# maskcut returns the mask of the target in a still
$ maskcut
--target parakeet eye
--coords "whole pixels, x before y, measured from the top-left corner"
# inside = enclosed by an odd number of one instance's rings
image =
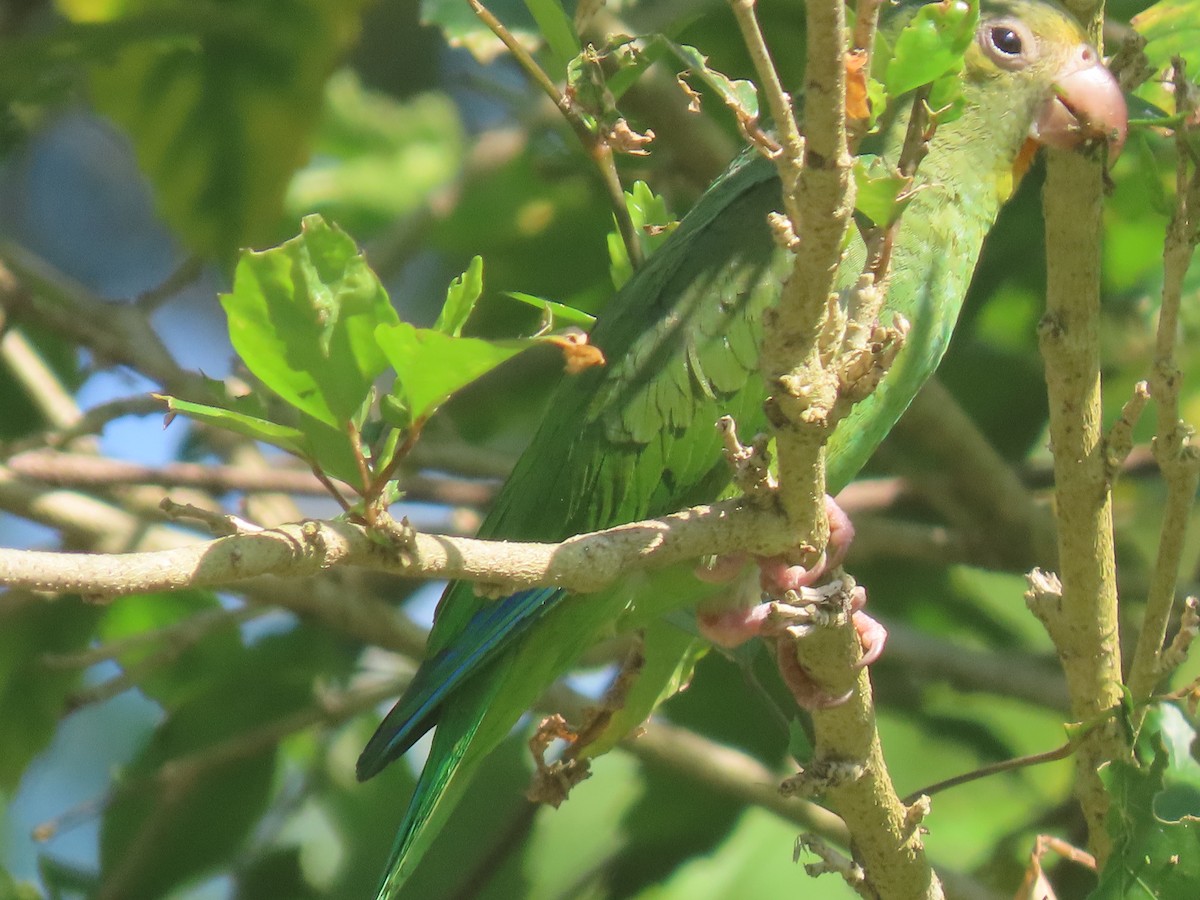
[[[1015,20],[994,21],[981,23],[977,36],[977,42],[988,58],[996,65],[1010,71],[1023,68],[1035,59],[1037,46],[1036,41],[1023,24]]]
[[[991,29],[989,36],[992,46],[999,52],[1007,56],[1018,56],[1022,50],[1022,42],[1020,37],[1013,29],[1003,26],[996,26]]]

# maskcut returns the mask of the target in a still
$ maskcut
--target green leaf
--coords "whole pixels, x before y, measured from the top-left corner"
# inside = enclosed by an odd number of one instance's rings
[[[224,408],[194,403],[158,394],[172,412],[182,413],[190,418],[270,444],[296,456],[308,463],[315,463],[326,473],[351,484],[358,484],[359,471],[354,447],[346,430],[332,427],[321,421],[301,413],[296,416],[299,427],[282,424]]]
[[[102,609],[70,596],[52,602],[0,603],[0,719],[4,724],[4,738],[0,743],[0,791],[13,792],[30,761],[48,745],[65,710],[66,698],[79,682],[82,672],[79,668],[59,668],[46,666],[45,656],[82,650],[88,643]]]
[[[37,885],[27,881],[16,882],[6,869],[0,866],[0,899],[5,900],[43,900],[44,895]],[[85,887],[94,889],[94,883],[89,883]]]
[[[434,326],[435,330],[454,337],[460,336],[463,328],[482,292],[483,280],[483,258],[475,255],[464,273],[453,280],[448,288],[445,302]]]
[[[253,858],[248,865],[239,869],[237,873],[237,890],[234,900],[275,900],[284,896],[292,900],[317,900],[324,895],[307,882],[303,873],[300,849],[295,846],[271,850],[260,856]]]
[[[366,783],[361,785],[353,776],[354,761],[378,725],[378,714],[373,711],[357,718],[336,736],[328,754],[332,776],[322,796],[322,808],[342,840],[343,861],[337,870],[335,883],[327,888],[325,896],[331,898],[373,897],[392,846],[401,811],[399,804],[410,796],[415,786],[415,774],[406,764],[392,765]],[[304,845],[313,838],[306,835],[300,839],[302,855]]]
[[[606,64],[606,84],[614,100],[619,100],[649,66],[665,56],[668,51],[665,40],[656,35],[638,39],[629,38],[619,40],[608,48],[604,56]]]
[[[870,155],[864,155],[856,158],[853,170],[857,188],[854,207],[879,226],[886,227],[895,221],[909,200],[899,197],[910,181],[900,175],[878,158]]]
[[[350,237],[317,215],[304,218],[300,235],[269,251],[244,253],[238,263],[232,292],[221,296],[232,342],[246,366],[273,392],[299,410],[340,431],[359,414],[374,381],[388,365],[374,340],[375,327],[400,321],[383,288]]]
[[[292,178],[285,200],[288,220],[298,220],[307,213],[319,212],[361,238],[373,236],[423,208],[437,192],[450,186],[461,172],[467,144],[457,106],[447,94],[430,92],[400,100],[390,95],[365,87],[353,70],[343,69],[328,79],[320,123],[314,137],[312,160]]]
[[[732,79],[709,66],[707,57],[702,54],[694,47],[678,44],[663,38],[668,49],[687,66],[688,70],[721,97],[723,101],[741,117],[749,119],[757,119],[759,112],[757,90],[754,84],[747,80]]]
[[[669,211],[663,198],[653,192],[645,182],[638,180],[624,195],[627,208],[644,257],[648,259],[677,227],[678,221]],[[614,286],[619,289],[633,275],[633,267],[623,240],[615,228],[606,236],[610,259],[610,271]]]
[[[1113,803],[1108,816],[1108,830],[1113,839],[1113,850],[1102,873],[1098,887],[1091,896],[1097,900],[1168,900],[1192,896],[1200,879],[1200,767],[1190,754],[1197,735],[1176,706],[1163,704],[1148,715],[1138,746],[1151,761],[1138,765],[1116,759],[1101,771]]]
[[[978,15],[978,0],[942,0],[942,2],[923,5],[896,37],[892,56],[888,63],[884,83],[890,96],[897,97],[920,86],[937,80],[945,75],[957,72],[961,66],[963,55],[974,36]]]
[[[243,650],[238,626],[231,621],[227,621],[190,641],[167,640],[136,642],[115,658],[126,672],[137,675],[137,684],[142,693],[169,709],[196,693],[200,687],[228,668]],[[105,608],[97,635],[103,643],[125,642],[132,636],[157,631],[203,614],[219,613],[223,608],[212,593],[192,590],[167,593],[156,593],[124,597]]]
[[[1153,812],[1160,821],[1171,823],[1191,821],[1194,825],[1200,823],[1200,764],[1195,757],[1197,733],[1176,705],[1165,704],[1157,710],[1157,723],[1170,763],[1163,775],[1163,788],[1153,799]]]
[[[213,425],[275,446],[297,455],[304,456],[304,433],[299,429],[223,408],[190,402],[166,395],[155,395],[166,403],[170,412],[180,413],[198,421]]]
[[[518,301],[540,309],[548,313],[552,323],[555,327],[564,325],[580,327],[586,331],[591,329],[597,317],[583,311],[567,305],[518,291],[505,291],[505,295]]]
[[[669,876],[640,894],[641,900],[695,900],[699,898],[803,896],[807,900],[843,900],[857,895],[837,878],[808,879],[793,861],[790,851],[795,841],[796,826],[788,823],[760,808],[749,808],[741,814],[732,830],[721,843],[703,855],[697,855],[673,871]]]
[[[299,422],[305,437],[303,459],[314,463],[325,473],[357,487],[362,487],[357,454],[360,450],[351,439],[350,433],[343,429],[335,429],[318,420],[302,415]]]
[[[466,48],[480,63],[488,64],[507,51],[505,45],[474,13],[469,4],[461,0],[420,0],[420,19],[422,24],[435,26],[441,29],[450,46]],[[502,22],[517,41],[528,50],[535,50],[539,42],[537,27],[525,4],[519,0],[490,0],[485,5]]]
[[[276,743],[268,739],[239,744],[246,736],[313,704],[312,667],[326,662],[329,639],[314,630],[300,628],[261,639],[218,672],[215,678],[178,705],[157,728],[146,747],[123,773],[101,822],[100,855],[104,894],[123,897],[156,897],[227,862],[238,852],[265,809],[271,792],[275,768]],[[164,766],[173,761],[184,767],[190,777],[176,777],[166,790],[158,779]]]
[[[95,897],[100,881],[98,874],[94,869],[57,859],[46,852],[38,855],[38,874],[41,881],[46,887],[50,898],[78,896]],[[40,891],[32,895],[40,900],[43,896]],[[15,900],[25,900],[24,896],[20,896]]]
[[[78,29],[125,36],[125,46],[90,65],[91,95],[98,108],[129,132],[140,164],[153,184],[163,215],[195,251],[228,259],[239,247],[261,245],[277,232],[287,183],[307,156],[309,137],[319,117],[325,78],[357,35],[363,0],[242,0],[236,3],[195,0],[186,3],[137,0],[98,11],[96,4],[78,5],[80,17],[110,19],[78,25]]]
[[[557,71],[565,71],[566,63],[578,54],[581,50],[579,39],[572,22],[565,12],[560,0],[524,0],[525,5],[533,16],[552,54],[556,57],[553,69]]]
[[[805,728],[803,721],[798,717],[794,717],[789,720],[788,727],[789,734],[788,753],[793,759],[802,764],[809,762],[814,758],[814,748],[808,732]]]
[[[404,321],[391,325],[380,325],[376,332],[377,341],[398,375],[392,394],[403,404],[414,422],[426,417],[453,394],[536,342],[532,339],[500,341],[455,337],[431,329],[418,329]]]
[[[1144,52],[1151,65],[1163,70],[1170,65],[1171,58],[1178,55],[1185,59],[1190,75],[1195,78],[1200,61],[1200,0],[1162,0],[1132,18],[1131,24],[1148,41]]]

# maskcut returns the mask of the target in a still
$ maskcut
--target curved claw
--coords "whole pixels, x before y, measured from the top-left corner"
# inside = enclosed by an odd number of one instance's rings
[[[881,656],[886,643],[887,632],[883,625],[861,610],[856,609],[852,615],[852,621],[858,633],[862,647],[862,655],[853,668],[859,669],[872,664]]]
[[[776,642],[776,657],[781,677],[799,706],[810,711],[829,709],[846,703],[853,695],[853,688],[839,696],[830,695],[815,682],[809,673],[799,662],[796,656],[796,646],[792,641],[780,640]]]
[[[797,591],[815,584],[842,564],[853,541],[855,530],[850,518],[831,496],[825,495],[825,508],[829,526],[829,538],[825,550],[814,564],[808,567],[791,564],[784,555],[765,557],[755,557],[760,569],[760,578],[763,591],[773,597],[780,598],[789,591]]]

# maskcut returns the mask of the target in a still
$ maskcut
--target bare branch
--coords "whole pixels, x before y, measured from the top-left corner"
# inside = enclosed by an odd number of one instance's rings
[[[1135,701],[1148,697],[1164,672],[1162,654],[1168,621],[1175,606],[1176,586],[1190,516],[1200,478],[1200,452],[1193,442],[1193,429],[1180,419],[1180,394],[1183,378],[1176,355],[1184,281],[1200,236],[1200,170],[1196,167],[1189,143],[1188,127],[1184,124],[1176,131],[1176,202],[1165,239],[1162,299],[1156,337],[1156,353],[1150,380],[1150,392],[1157,406],[1157,428],[1152,448],[1167,487],[1166,500],[1157,553],[1141,630],[1127,683]],[[1179,114],[1188,119],[1191,112],[1186,69],[1181,58],[1175,58],[1173,79]]]
[[[711,554],[747,549],[768,554],[789,546],[789,534],[780,515],[743,508],[738,502],[726,502],[571,538],[559,544],[494,542],[443,535],[412,534],[407,546],[384,548],[365,528],[345,523],[311,521],[167,550],[101,555],[0,549],[0,584],[43,591],[79,592],[99,601],[124,594],[189,587],[222,586],[265,575],[308,577],[336,566],[361,565],[409,577],[462,579],[502,586],[508,590],[544,585],[585,593],[605,587],[635,568],[659,567]]]
[[[1102,165],[1083,156],[1058,152],[1049,155],[1045,193],[1047,273],[1047,309],[1038,330],[1045,367],[1050,409],[1050,433],[1054,459],[1062,599],[1039,606],[1059,650],[1072,698],[1072,716],[1079,721],[1090,720],[1120,701],[1121,669],[1111,495],[1103,440],[1098,327],[1100,272]],[[1088,824],[1089,846],[1100,860],[1107,857],[1111,843],[1104,824],[1109,800],[1096,770],[1120,752],[1121,736],[1112,726],[1093,731],[1076,756],[1076,790]]]

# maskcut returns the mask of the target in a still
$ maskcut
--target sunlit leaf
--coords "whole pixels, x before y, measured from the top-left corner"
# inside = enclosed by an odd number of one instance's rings
[[[526,6],[534,18],[547,45],[556,58],[555,69],[561,70],[569,60],[580,52],[580,41],[571,20],[564,11],[561,0],[524,0]]]
[[[464,274],[453,279],[447,291],[446,300],[434,326],[435,330],[451,336],[458,337],[482,293],[483,277],[483,261],[481,256],[474,256]]]
[[[333,64],[356,37],[363,0],[244,0],[238,3],[211,2],[163,3],[140,0],[109,11],[117,17],[87,27],[141,37],[91,66],[92,95],[100,110],[124,127],[131,136],[139,162],[153,183],[162,213],[197,252],[229,259],[238,247],[261,245],[276,234],[288,181],[307,156],[309,138],[319,116],[324,82]],[[94,21],[96,6],[91,5],[85,14]]]
[[[445,93],[425,92],[402,100],[364,85],[353,69],[343,69],[330,78],[326,86],[320,122],[313,138],[313,155],[307,165],[298,171],[288,187],[285,210],[292,221],[312,212],[319,212],[364,240],[404,217],[417,213],[460,175],[466,150],[466,138],[457,105]]]
[[[475,338],[452,337],[435,330],[416,328],[405,321],[391,325],[380,325],[376,333],[378,343],[398,375],[393,393],[403,404],[414,421],[426,417],[452,395],[536,342],[532,340],[489,341]]]
[[[521,302],[545,311],[549,316],[553,327],[570,326],[575,326],[589,331],[595,321],[596,317],[570,306],[560,303],[517,291],[506,291],[505,295]]]
[[[1144,51],[1151,65],[1164,70],[1174,56],[1182,56],[1187,63],[1190,76],[1195,79],[1200,61],[1200,0],[1162,0],[1133,17],[1131,24],[1148,41]]]
[[[1191,755],[1196,733],[1176,707],[1166,704],[1148,715],[1139,743],[1140,764],[1116,759],[1101,771],[1113,803],[1107,821],[1114,847],[1092,897],[1101,900],[1168,900],[1191,896],[1200,880],[1200,768]]]
[[[225,409],[196,403],[165,395],[156,395],[164,401],[171,412],[180,413],[198,421],[213,425],[258,440],[265,442],[297,454],[303,454],[304,433],[299,429]]]
[[[884,81],[889,95],[895,97],[957,71],[961,65],[963,55],[974,36],[978,15],[978,3],[974,0],[944,0],[923,5],[896,38]]]
[[[732,79],[708,65],[708,58],[694,47],[667,41],[666,45],[673,54],[688,67],[688,71],[717,93],[727,105],[731,108],[742,118],[749,120],[757,119],[759,113],[757,89],[753,83],[747,80]]]
[[[304,218],[302,234],[269,251],[244,253],[239,261],[232,291],[220,298],[226,312],[231,340],[243,362],[268,388],[296,408],[339,431],[358,414],[376,377],[386,368],[387,361],[374,342],[375,326],[400,321],[380,283],[349,235],[315,215]]]
[[[421,23],[439,27],[450,45],[465,48],[481,63],[490,63],[507,51],[504,44],[475,14],[466,0],[420,0]],[[535,22],[522,0],[490,0],[485,5],[504,25],[517,41],[529,50],[535,50],[539,43],[538,29]]]
[[[644,258],[648,259],[665,241],[678,225],[678,221],[669,211],[663,198],[655,194],[645,182],[639,180],[624,194],[627,209]],[[618,289],[633,276],[633,267],[623,240],[615,228],[607,236],[612,282]]]

